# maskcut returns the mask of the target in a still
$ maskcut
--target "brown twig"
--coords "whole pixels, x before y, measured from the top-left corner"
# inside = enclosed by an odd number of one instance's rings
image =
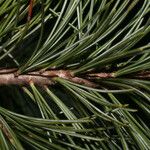
[[[55,81],[53,80],[55,77],[59,77],[70,81],[75,83],[85,85],[91,87],[96,87],[99,85],[93,82],[91,82],[95,79],[99,79],[114,78],[113,73],[103,73],[105,72],[99,73],[90,73],[84,74],[84,77],[79,76],[75,76],[70,70],[52,70],[42,71],[44,72],[38,71],[30,72],[26,74],[18,74],[18,76],[15,75],[17,70],[18,69],[14,68],[12,69],[0,69],[0,85],[9,85],[13,84],[18,85],[29,85],[31,81],[32,82],[35,84],[40,86],[49,85],[55,84]],[[150,72],[148,71],[146,72],[142,72],[133,76],[130,77],[132,78],[141,78],[145,79],[150,78]]]
[[[53,78],[55,77],[59,77],[65,79],[66,79],[75,83],[81,84],[92,87],[95,87],[98,86],[94,83],[85,79],[77,77],[74,76],[71,71],[67,70],[51,70],[45,71],[41,73],[40,71],[30,72],[28,74],[22,75],[14,75],[16,74],[16,70],[14,69],[12,70],[8,69],[2,69],[4,70],[0,70],[0,85],[13,85],[11,84],[20,85],[28,85],[32,82],[37,85],[42,86],[46,85],[50,85],[54,84],[54,82]]]
[[[13,84],[18,85],[29,85],[29,84],[32,80],[35,84],[40,85],[52,85],[53,83],[53,81],[52,81],[48,78],[40,76],[24,75],[20,75],[17,77],[12,73],[8,73],[10,74],[1,74],[0,77],[0,85],[15,85]]]

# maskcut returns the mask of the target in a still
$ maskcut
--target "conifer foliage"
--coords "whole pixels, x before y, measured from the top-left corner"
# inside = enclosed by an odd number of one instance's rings
[[[23,150],[27,149],[44,150],[146,150],[150,149],[150,129],[148,125],[148,121],[150,117],[150,41],[148,35],[150,31],[150,0],[47,0],[0,0],[0,149],[5,150]]]

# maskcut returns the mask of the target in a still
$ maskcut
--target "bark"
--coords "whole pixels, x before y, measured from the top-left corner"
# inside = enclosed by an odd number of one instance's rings
[[[97,87],[98,85],[96,83],[92,82],[94,79],[99,79],[114,78],[113,73],[103,73],[105,72],[99,73],[88,73],[81,76],[83,77],[76,76],[69,70],[52,70],[42,71],[44,72],[38,71],[30,72],[26,74],[16,74],[17,70],[16,68],[11,68],[13,69],[0,69],[0,85],[13,85],[11,84],[18,85],[28,85],[32,82],[37,85],[42,86],[47,85],[51,85],[55,84],[55,81],[53,80],[55,77],[59,77],[70,81],[76,83],[84,85],[91,87]],[[133,76],[132,74],[131,78],[136,78],[149,79],[150,77],[150,72],[148,71],[144,72],[142,72]]]
[[[31,81],[38,85],[50,85],[54,83],[48,78],[40,76],[24,75],[20,75],[16,77],[13,73],[8,73],[10,74],[1,74],[0,77],[0,85],[13,85],[11,84],[20,85],[26,85],[30,83]]]
[[[94,83],[85,79],[79,77],[75,77],[72,73],[71,71],[67,70],[53,70],[43,71],[45,72],[38,71],[30,72],[26,74],[20,74],[16,73],[17,71],[18,70],[14,68],[12,69],[1,69],[0,72],[0,85],[29,85],[31,82],[37,85],[42,86],[47,85],[51,85],[55,84],[55,81],[53,80],[55,77],[59,77],[65,79],[66,79],[75,83],[81,84],[92,87],[96,87],[97,85]]]

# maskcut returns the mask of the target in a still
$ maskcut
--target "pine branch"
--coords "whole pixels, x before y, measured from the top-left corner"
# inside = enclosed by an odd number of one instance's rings
[[[84,74],[84,77],[74,76],[73,72],[69,70],[48,70],[43,72],[39,71],[30,72],[26,74],[20,74],[16,75],[17,69],[15,68],[11,68],[13,69],[1,69],[0,72],[0,85],[29,85],[31,81],[32,82],[37,85],[42,86],[47,85],[51,85],[55,84],[55,81],[53,80],[55,77],[59,77],[70,81],[76,83],[88,86],[89,87],[97,87],[99,86],[95,83],[90,80],[99,79],[114,78],[114,77],[113,73],[107,73],[103,72],[99,73],[90,73]],[[145,79],[150,78],[150,72],[148,71],[147,71],[134,75],[131,75],[131,78],[141,78]]]

